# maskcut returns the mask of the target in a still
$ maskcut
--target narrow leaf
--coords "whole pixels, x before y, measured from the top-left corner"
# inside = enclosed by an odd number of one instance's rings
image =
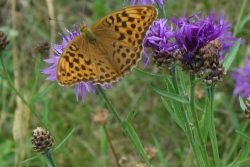
[[[228,71],[233,62],[237,55],[237,53],[239,49],[241,42],[240,38],[238,41],[237,39],[237,41],[231,49],[229,53],[225,58],[225,59],[223,63],[223,65],[225,69],[225,71]]]
[[[183,103],[188,104],[189,102],[188,98],[186,97],[181,96],[176,94],[171,93],[167,91],[158,89],[159,88],[152,87],[152,90],[159,95],[165,97],[167,97],[173,100]]]

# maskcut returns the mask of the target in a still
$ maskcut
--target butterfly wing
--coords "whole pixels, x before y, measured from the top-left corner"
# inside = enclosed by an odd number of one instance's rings
[[[96,69],[92,62],[93,62],[92,58],[89,53],[89,48],[85,38],[84,38],[80,35],[76,37],[66,46],[66,47],[60,57],[57,67],[57,72],[56,70],[57,78],[58,82],[63,85],[72,85],[78,82],[85,81],[85,82],[89,81],[93,81],[97,76],[96,75]]]
[[[66,47],[60,57],[57,67],[57,79],[60,84],[66,86],[81,82],[91,82],[103,84],[105,83],[109,83],[117,77],[118,75],[116,70],[112,68],[112,64],[110,62],[106,57],[107,53],[103,46],[97,42],[91,43],[87,40],[85,36],[80,35],[74,38]]]
[[[109,60],[113,67],[117,72],[117,76],[113,76],[113,79],[117,79],[125,73],[131,70],[132,67],[140,60],[140,56],[142,49],[142,41],[144,37],[145,33],[157,16],[157,11],[155,7],[149,6],[132,6],[120,10],[109,15],[103,18],[92,26],[91,28],[96,37],[98,42],[107,50],[106,59]],[[98,82],[98,78],[96,78],[95,82]],[[104,77],[104,80],[101,81],[106,82]]]
[[[156,17],[157,16],[157,12],[155,8],[150,6],[135,6],[122,9],[103,18],[91,27],[92,32],[96,38],[96,42],[91,42],[83,35],[75,37],[65,48],[59,60],[56,73],[58,82],[63,85],[72,85],[79,82],[91,82],[101,84],[112,83],[118,79],[126,72],[130,70],[138,62],[142,48],[142,42],[145,33],[148,28]]]

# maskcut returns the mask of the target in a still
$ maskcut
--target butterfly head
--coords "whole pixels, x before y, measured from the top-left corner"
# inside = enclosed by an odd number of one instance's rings
[[[88,26],[84,24],[80,24],[79,27],[79,29],[81,33],[85,33],[85,32],[88,28]]]

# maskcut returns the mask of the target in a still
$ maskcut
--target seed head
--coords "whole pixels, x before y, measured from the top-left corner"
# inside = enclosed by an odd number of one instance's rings
[[[246,106],[245,113],[246,116],[249,120],[250,118],[250,96],[248,96],[248,97],[245,101]]]
[[[44,129],[40,127],[37,127],[34,131],[33,129],[32,136],[32,143],[34,151],[44,153],[48,151],[52,146],[54,141],[52,137],[47,130]]]
[[[49,53],[50,46],[48,42],[44,41],[42,42],[40,42],[35,46],[34,51],[37,53],[44,54],[45,55]]]
[[[0,51],[5,49],[9,42],[9,40],[8,40],[6,35],[1,31],[0,32]]]

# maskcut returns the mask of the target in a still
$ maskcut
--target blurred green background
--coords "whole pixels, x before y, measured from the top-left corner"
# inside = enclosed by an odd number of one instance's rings
[[[84,104],[80,99],[77,103],[72,88],[64,89],[57,84],[45,80],[45,76],[40,74],[40,70],[48,65],[41,60],[48,58],[49,54],[40,54],[34,51],[39,42],[60,43],[60,33],[65,33],[65,28],[72,29],[76,25],[84,22],[90,25],[103,16],[124,6],[124,2],[120,0],[74,0],[70,1],[62,0],[0,0],[0,30],[5,32],[10,40],[10,44],[2,55],[14,85],[24,99],[31,105],[29,109],[19,98],[7,82],[2,67],[0,67],[0,167],[21,166],[34,167],[46,166],[43,157],[33,151],[30,140],[32,130],[38,126],[46,127],[54,137],[56,145],[67,139],[53,154],[58,167],[77,167],[81,166],[90,167],[111,167],[115,166],[114,158],[110,151],[103,129],[92,121],[92,116],[94,112],[105,108],[104,101],[95,94],[88,94]],[[163,77],[152,76],[140,71],[143,65],[138,65],[137,69],[133,70],[131,74],[126,77],[106,92],[122,118],[126,117],[128,112],[135,106],[139,97],[144,94],[143,99],[138,107],[139,111],[132,123],[145,147],[155,147],[157,154],[151,162],[155,167],[164,167],[163,162],[171,166],[194,166],[191,150],[185,136],[172,119],[164,107],[159,96],[149,91],[150,85],[155,85],[159,88],[164,86]],[[234,159],[244,145],[244,140],[236,133],[237,129],[249,129],[248,120],[244,118],[244,113],[240,110],[237,98],[232,97],[233,82],[228,74],[223,81],[219,84],[216,90],[215,101],[216,113],[215,117],[220,155],[225,163]],[[234,27],[239,16],[243,0],[184,0],[180,1],[168,0],[165,6],[166,18],[192,15],[194,12],[206,16],[214,9],[218,17],[220,10]],[[142,161],[134,148],[117,123],[112,118],[107,127],[118,155],[127,159],[123,164],[124,167],[130,167]],[[248,22],[234,35],[245,39],[245,43],[241,48],[234,63],[234,67],[242,65],[245,56],[249,56],[250,23],[248,17]],[[144,71],[162,74],[167,74],[167,70],[159,69],[151,63]],[[202,104],[205,90],[201,84],[196,94],[201,96],[199,100]],[[248,1],[242,16],[249,16],[250,10]],[[243,166],[250,166],[250,159],[247,159]]]

